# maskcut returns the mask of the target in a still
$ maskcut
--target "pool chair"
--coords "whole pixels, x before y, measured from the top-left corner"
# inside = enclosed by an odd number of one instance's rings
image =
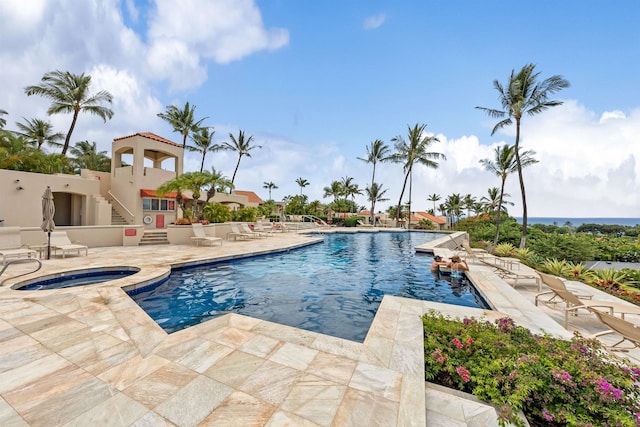
[[[539,293],[542,288],[542,282],[538,272],[534,270],[526,271],[528,270],[511,269],[490,261],[483,259],[479,259],[482,263],[494,269],[496,275],[506,281],[509,280],[513,283],[509,283],[514,287],[524,280],[531,280],[535,281]]]
[[[564,303],[564,321],[563,325],[566,329],[568,325],[568,314],[577,315],[578,310],[582,309],[591,311],[596,310],[608,312],[610,314],[619,313],[624,320],[624,314],[636,314],[640,315],[640,308],[630,303],[604,300],[583,300],[577,295],[567,290],[551,288],[551,292],[546,292],[536,295],[535,300],[536,307],[539,302],[547,303],[551,302],[554,307],[560,303]],[[540,296],[552,293],[556,295],[550,300],[541,300]]]
[[[201,245],[207,245],[212,246],[215,242],[222,246],[222,238],[207,235],[203,226],[201,223],[192,223],[192,229],[194,234],[195,235],[191,237],[191,241],[197,246]]]
[[[264,233],[252,230],[249,226],[249,225],[245,223],[241,223],[240,226],[240,232],[245,233],[249,235],[253,238],[261,238],[266,237],[266,233]]]
[[[227,233],[227,238],[229,241],[232,237],[234,240],[238,240],[238,238],[245,239],[250,239],[255,237],[250,234],[242,232],[239,230],[237,225],[233,223],[232,223],[230,224],[229,224],[231,231]]]
[[[28,248],[23,245],[21,240],[20,229],[19,227],[0,227],[0,259],[3,266],[10,258],[36,258],[36,251]]]
[[[272,225],[270,223],[270,227],[267,229],[262,222],[259,221],[254,224],[254,230],[263,234],[270,237],[274,235],[275,230],[274,230]]]
[[[622,339],[612,345],[604,345],[608,350],[615,351],[628,351],[636,348],[640,348],[640,328],[632,323],[601,311],[590,309],[606,327],[611,329],[597,333],[593,337],[598,337],[610,334],[616,334],[622,337]],[[630,342],[632,346],[622,346],[620,345],[626,341]]]
[[[588,300],[592,299],[593,295],[589,294],[579,294],[575,292],[570,291],[566,286],[564,281],[558,277],[546,273],[538,272],[543,284],[547,286],[551,289],[558,289],[572,293],[579,298]],[[551,298],[543,301],[544,303],[549,304],[554,304],[562,301],[557,294],[552,291],[545,291],[545,292],[538,293],[535,298],[537,302],[540,298],[547,295],[552,297]]]
[[[84,255],[88,255],[88,246],[72,242],[65,231],[52,231],[51,234],[51,238],[50,242],[53,253],[61,253],[63,258],[65,258],[67,254],[75,254],[79,256],[84,252]]]

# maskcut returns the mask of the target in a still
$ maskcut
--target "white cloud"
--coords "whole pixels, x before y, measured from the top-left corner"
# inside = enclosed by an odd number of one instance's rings
[[[608,112],[604,112],[600,118],[600,122],[601,124],[607,121],[607,120],[616,119],[624,119],[626,118],[625,113],[619,110],[615,110],[615,111]]]
[[[383,25],[386,19],[386,15],[384,14],[380,14],[372,16],[366,18],[364,22],[363,27],[365,30],[369,30],[376,29]]]

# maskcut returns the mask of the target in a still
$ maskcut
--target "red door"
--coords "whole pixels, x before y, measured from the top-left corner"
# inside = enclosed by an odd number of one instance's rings
[[[164,215],[162,214],[157,214],[156,216],[155,225],[156,223],[156,228],[164,228]]]

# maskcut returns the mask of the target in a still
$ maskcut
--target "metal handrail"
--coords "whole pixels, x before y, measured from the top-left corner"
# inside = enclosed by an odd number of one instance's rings
[[[9,265],[25,263],[29,262],[34,261],[38,264],[37,268],[35,270],[24,273],[19,274],[15,276],[8,277],[0,281],[0,286],[4,285],[5,282],[10,279],[14,279],[18,277],[24,276],[36,272],[42,268],[42,263],[39,259],[35,258],[29,258],[25,259],[18,259],[14,260],[6,261],[4,266],[0,272],[0,276],[5,272]]]
[[[129,215],[129,219],[130,221],[134,220],[135,216],[110,190],[106,193],[111,197],[111,201],[112,201],[116,202],[117,206],[122,209]]]

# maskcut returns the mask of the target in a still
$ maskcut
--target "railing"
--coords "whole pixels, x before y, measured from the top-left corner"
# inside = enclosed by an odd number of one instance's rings
[[[4,280],[0,281],[0,286],[4,285],[4,282],[10,279],[13,279],[33,273],[41,269],[42,265],[41,261],[36,258],[28,258],[26,259],[19,259],[7,261],[4,266],[0,272],[0,277],[4,273],[9,266],[15,264],[20,264],[30,262],[35,262],[39,265],[32,271],[30,271],[13,276],[5,278]]]
[[[123,215],[123,216],[128,223],[131,224],[135,218],[135,216],[122,202],[117,199],[110,190],[107,193],[111,199],[110,201],[116,205],[116,209],[122,216],[122,211],[123,211],[127,214],[128,218]]]

